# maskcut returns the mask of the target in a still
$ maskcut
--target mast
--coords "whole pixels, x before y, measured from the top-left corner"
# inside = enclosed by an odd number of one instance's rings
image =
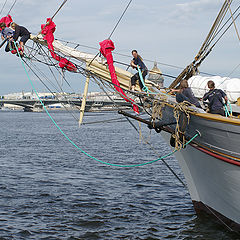
[[[82,125],[85,110],[87,97],[89,84],[90,79],[89,75],[87,75],[86,80],[84,91],[82,102],[80,111],[79,126],[80,127],[81,123]]]

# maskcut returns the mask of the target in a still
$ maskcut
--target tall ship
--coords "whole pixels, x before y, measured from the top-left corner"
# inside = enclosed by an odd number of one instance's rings
[[[45,65],[50,68],[56,68],[60,75],[67,71],[85,76],[86,80],[79,120],[79,124],[81,124],[84,114],[89,82],[92,81],[98,84],[99,88],[107,93],[109,90],[114,91],[131,104],[133,112],[118,111],[127,118],[142,122],[162,136],[171,147],[182,169],[193,204],[196,212],[205,211],[230,230],[240,230],[240,135],[240,79],[216,76],[203,76],[198,72],[201,65],[211,53],[216,45],[231,27],[237,31],[236,21],[240,15],[240,5],[236,10],[232,9],[232,0],[225,0],[206,38],[199,51],[192,61],[167,88],[163,88],[163,74],[155,67],[151,70],[149,79],[144,81],[140,71],[138,75],[144,86],[142,90],[137,84],[135,91],[130,90],[130,82],[133,74],[126,69],[126,64],[117,61],[113,58],[114,44],[110,37],[100,43],[100,53],[95,55],[78,50],[79,44],[70,43],[66,41],[54,39],[55,26],[54,19],[55,15],[44,23],[39,34],[31,35],[31,43],[26,46],[25,56],[19,59],[27,70],[31,71],[42,81],[42,77],[34,68],[32,61]],[[177,89],[183,80],[187,80],[195,96],[200,99],[207,91],[207,83],[210,79],[215,82],[217,88],[221,88],[226,94],[229,100],[229,105],[225,106],[226,116],[208,113],[205,105],[198,107],[186,101],[178,102],[175,95],[170,93],[170,89]],[[58,10],[62,8],[66,1],[65,0]],[[118,63],[118,67],[114,66]]]

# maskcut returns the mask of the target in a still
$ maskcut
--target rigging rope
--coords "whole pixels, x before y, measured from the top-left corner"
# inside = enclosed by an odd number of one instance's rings
[[[213,47],[217,46],[216,45],[221,39],[224,35],[230,28],[232,26],[233,22],[231,22],[227,28],[225,30],[216,41],[213,45],[209,51],[213,49]],[[240,12],[234,19],[235,22],[236,20],[240,15]]]
[[[15,5],[17,1],[18,0],[15,0],[10,9],[11,10],[9,10],[7,15],[9,15],[11,11]]]
[[[200,49],[193,62],[184,69],[179,75],[172,83],[169,87],[169,88],[173,88],[175,87],[184,79],[188,80],[191,77],[198,71],[198,68],[201,64],[206,58],[222,37],[227,31],[233,23],[230,24],[212,46],[211,45],[216,36],[220,33],[223,28],[222,28],[218,31],[222,24],[227,12],[229,4],[231,4],[233,0],[225,0],[221,9],[213,25],[212,26],[210,31],[206,39],[202,45]],[[239,15],[233,20],[235,21],[239,16]]]
[[[217,32],[214,37],[213,37],[211,42],[215,39],[224,28],[232,18],[232,16],[230,16],[227,20]],[[237,7],[239,8],[236,8],[232,15],[234,16],[240,8],[240,6]],[[208,48],[210,46],[210,42],[207,46]]]
[[[25,60],[24,61],[25,63],[32,72],[40,81],[46,88],[47,90],[51,92],[54,97],[60,102],[60,100],[57,96],[42,80],[35,72]],[[34,65],[29,59],[29,63],[45,78],[55,89],[58,93],[58,91],[57,87],[53,84],[43,72],[41,72],[41,70],[36,67],[38,66]],[[65,107],[64,103],[63,106],[67,112],[69,112],[77,122],[79,121],[78,117],[76,117],[73,111],[69,111],[69,109]],[[64,92],[60,85],[59,84],[57,80],[55,75],[50,68],[50,67],[48,64],[49,69],[53,75],[57,83],[57,84],[60,88],[61,92]],[[71,105],[75,105],[75,103],[74,103],[65,97],[65,95],[62,95],[67,102]],[[99,123],[103,121],[98,121],[100,122],[84,123],[83,122],[83,126],[85,124],[90,124]],[[106,120],[102,122],[110,122],[114,119],[109,119],[111,120]],[[118,118],[118,120],[121,119],[125,119],[123,118]],[[52,60],[50,59],[49,59],[50,61]],[[59,94],[61,94],[60,91]],[[74,110],[73,107],[72,110]],[[41,50],[40,47],[39,49]],[[54,67],[56,67],[55,65]]]
[[[45,56],[47,56],[49,62],[53,64],[53,62],[51,58],[46,52],[41,45],[40,47],[38,43],[38,46],[41,52],[42,50],[43,54],[43,57],[46,62]],[[74,90],[69,83],[65,77],[66,76],[63,76],[59,68],[56,67],[56,65],[54,66],[59,73],[63,78],[63,79],[69,87],[71,90],[72,91],[74,92]],[[51,66],[48,66],[50,71],[51,71],[52,74],[57,83],[57,84],[61,90],[62,91],[64,92],[61,86],[60,86],[58,81],[56,77],[50,67]]]
[[[230,4],[231,6],[230,0],[228,0],[228,7],[231,15],[232,21],[233,21],[237,36],[239,41],[240,41],[240,37],[237,26],[235,22],[231,8]]]
[[[122,14],[119,19],[117,23],[110,34],[108,38],[109,39],[110,39],[118,26],[126,12],[130,5],[133,0],[130,0],[127,6]],[[100,54],[100,52],[98,52],[94,57],[89,64],[90,67],[92,63]]]
[[[129,7],[133,0],[130,0],[124,11],[120,17],[118,21],[112,31],[108,38],[109,39],[110,39],[118,26],[122,19]]]
[[[5,0],[5,1],[2,8],[0,12],[0,16],[1,15],[3,11],[8,0]]]
[[[238,6],[238,7],[233,14],[230,10],[231,16],[229,18],[218,31],[214,36],[211,41],[206,47],[207,48],[205,51],[198,64],[199,66],[202,63],[212,50],[225,34],[230,28],[233,25],[231,24],[235,24],[236,19],[240,16],[240,12],[234,19],[233,17],[237,12],[239,10],[240,6]],[[211,44],[215,38],[219,35],[224,28],[231,19],[232,19],[232,21],[223,32],[217,40],[213,43],[211,47],[210,46]],[[228,0],[226,0],[225,4],[226,3],[228,2],[228,4],[229,4]],[[207,49],[208,49],[209,49],[208,52]],[[210,49],[208,48],[210,47]],[[228,5],[227,6],[228,8]]]
[[[56,38],[56,40],[67,43],[80,46],[81,47],[82,47],[94,50],[99,50],[98,48],[82,44],[77,43]],[[159,64],[160,65],[166,66],[178,69],[183,69],[183,67],[178,66],[165,63],[163,63],[158,61],[147,59],[144,58],[143,60],[147,62],[155,63],[155,62]],[[132,56],[125,54],[117,52],[114,51],[113,54],[115,55],[124,56],[122,57],[132,58]],[[130,64],[126,65],[129,66],[129,65]]]
[[[54,14],[51,19],[52,21],[58,13],[62,8],[68,0],[64,0],[63,2]],[[40,30],[38,34],[42,34],[41,33],[46,27],[48,23],[46,23],[44,27]]]
[[[227,77],[229,78],[240,66],[240,64],[239,64],[230,72],[232,73],[229,73]],[[226,79],[220,84],[218,85],[220,85],[226,81],[228,80]]]
[[[72,105],[77,105],[74,103],[65,96],[65,94],[62,94],[64,91],[60,85],[55,75],[50,67],[50,66],[48,63],[47,66],[48,66],[51,73],[56,81],[58,86],[59,86],[60,90],[58,90],[58,89],[52,81],[34,64],[28,59],[30,64],[38,71],[38,73],[44,77],[53,87],[57,92],[59,95],[61,95],[70,106],[72,110],[71,112],[63,103],[63,106],[67,112],[69,112],[77,122],[79,121],[78,117],[74,114],[75,109],[73,109]],[[52,94],[56,99],[60,102],[59,98],[57,96],[42,80],[29,65],[28,65],[26,61],[24,61],[32,72],[40,81]],[[37,45],[38,49],[39,50],[35,51],[42,55],[46,62],[45,55],[47,55],[45,51],[41,52],[42,50],[42,46],[39,46],[38,42]],[[50,65],[52,66],[56,68],[58,68],[54,65]],[[74,90],[73,90],[70,85],[71,90],[74,92]],[[32,54],[33,49],[33,47],[31,52]],[[50,58],[49,60],[52,62]],[[60,92],[57,91],[62,91]],[[79,102],[80,104],[80,99]]]
[[[64,1],[60,6],[53,16],[52,17],[51,19],[53,20],[54,18],[62,8],[65,4],[67,1],[68,0],[64,0]]]
[[[60,103],[60,100],[56,94],[56,93],[53,92],[44,82],[35,72],[31,67],[26,61],[24,61],[26,65],[27,65],[30,70],[39,80],[46,88]],[[73,112],[72,110],[72,112],[70,111],[69,110],[65,105],[66,104],[62,104],[66,111],[69,112],[76,121],[77,123],[79,120],[75,115]],[[68,102],[69,102],[67,98],[63,95],[65,100]],[[31,64],[36,68],[40,73],[40,70],[38,70],[35,65]],[[46,76],[43,76],[46,80],[47,79]],[[50,83],[52,82],[50,81],[49,81]],[[43,73],[41,74],[43,75]]]
[[[214,37],[222,22],[227,12],[227,8],[228,0],[225,0],[225,1],[215,21],[207,37],[200,50],[198,54],[200,56],[206,51],[211,42],[213,37]],[[231,2],[233,1],[231,0],[230,0]]]
[[[158,61],[144,58],[143,60],[147,62],[154,63],[156,62],[157,64],[168,67],[178,69],[183,69],[183,67],[178,66],[166,63],[165,63]],[[77,45],[81,47],[82,47],[94,50],[99,50],[98,48],[90,46],[77,43],[69,41],[68,41],[61,39],[57,39],[56,37],[56,40],[63,42],[67,43],[65,44],[70,44]],[[132,58],[132,56],[125,54],[117,52],[114,51],[113,54],[115,55],[122,56],[128,58]],[[199,73],[206,75],[213,76],[217,75],[215,74],[207,73],[202,71]],[[114,61],[115,62],[126,66],[130,66],[131,65],[122,62]],[[172,78],[176,78],[177,77],[173,76],[161,73],[163,74],[161,75]]]

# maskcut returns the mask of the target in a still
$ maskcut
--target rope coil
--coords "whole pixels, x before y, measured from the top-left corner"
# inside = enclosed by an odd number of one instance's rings
[[[175,138],[175,149],[178,150],[179,150],[185,147],[186,140],[185,135],[186,129],[190,122],[190,112],[194,112],[194,110],[188,107],[190,106],[194,106],[194,105],[186,101],[183,102],[179,103],[175,106],[175,107],[173,111],[175,119],[176,119],[176,124],[175,133],[173,137]]]

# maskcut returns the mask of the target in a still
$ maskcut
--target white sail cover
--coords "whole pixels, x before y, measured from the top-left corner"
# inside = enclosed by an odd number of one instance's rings
[[[210,80],[214,81],[215,85],[217,89],[222,89],[227,95],[231,103],[232,102],[236,102],[239,97],[240,99],[240,79],[238,78],[234,78],[222,77],[218,76],[204,77],[199,75],[191,77],[188,81],[189,85],[189,87],[191,87],[194,94],[197,98],[202,98],[205,93],[209,91],[208,87],[207,86],[207,82]]]

